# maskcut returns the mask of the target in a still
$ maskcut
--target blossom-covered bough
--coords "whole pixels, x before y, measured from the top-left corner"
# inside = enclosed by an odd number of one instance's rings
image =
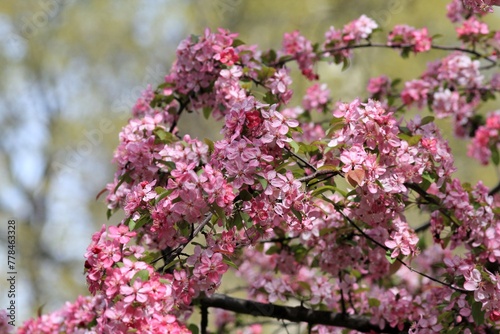
[[[282,49],[264,52],[237,39],[237,35],[223,30],[186,38],[177,49],[177,58],[164,82],[155,88],[148,87],[133,108],[133,116],[121,132],[114,159],[118,167],[114,181],[106,186],[109,215],[122,209],[127,217],[117,226],[104,227],[94,235],[85,255],[85,273],[91,297],[81,297],[59,311],[26,322],[17,333],[207,333],[210,326],[220,333],[262,333],[261,324],[240,316],[246,314],[300,324],[309,333],[379,332],[390,333],[497,333],[500,328],[500,203],[499,186],[489,189],[482,183],[471,185],[454,178],[455,165],[449,148],[433,118],[451,118],[456,136],[470,140],[469,154],[481,163],[499,165],[500,111],[479,115],[478,108],[500,91],[500,74],[496,72],[500,41],[500,32],[492,31],[480,19],[495,2],[454,0],[448,7],[448,16],[455,25],[460,45],[438,46],[427,30],[398,24],[383,38],[376,22],[364,15],[340,29],[330,28],[321,43],[314,44],[297,32],[285,34]],[[355,49],[381,47],[399,51],[403,57],[434,50],[439,56],[419,78],[402,83],[384,76],[371,79],[367,88],[368,96],[350,102],[332,103],[327,85],[320,83],[315,67],[319,61],[348,64]],[[195,139],[176,126],[183,113],[195,111],[221,121],[223,140]],[[311,84],[300,106],[290,106],[292,95],[289,63],[294,62]],[[216,292],[228,270],[238,276],[247,293],[246,300]],[[408,223],[407,210],[418,208],[429,220]],[[404,118],[406,110],[428,108],[434,116]],[[201,310],[201,325],[189,321],[193,310]],[[215,322],[208,325],[208,308],[217,315]]]

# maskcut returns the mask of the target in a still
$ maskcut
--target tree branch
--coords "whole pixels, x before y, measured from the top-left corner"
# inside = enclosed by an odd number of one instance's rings
[[[498,183],[495,187],[490,190],[488,194],[489,196],[493,196],[500,191],[500,183]]]
[[[284,147],[287,152],[299,160],[314,171],[315,173],[317,170],[317,169],[307,161],[298,155],[296,154],[291,150],[285,146],[286,147]]]
[[[361,332],[392,333],[407,333],[410,325],[406,324],[402,332],[396,328],[392,328],[386,325],[382,330],[376,325],[371,324],[369,318],[361,316],[336,313],[325,311],[317,311],[301,307],[284,306],[273,304],[266,304],[254,301],[236,298],[225,295],[215,294],[209,297],[205,296],[200,298],[201,307],[212,307],[247,315],[258,316],[287,320],[294,322],[304,322],[310,324],[333,326],[351,329]]]
[[[333,176],[342,174],[341,173],[341,171],[329,170],[318,170],[312,174],[296,179],[301,182],[307,182],[321,175],[328,175]]]

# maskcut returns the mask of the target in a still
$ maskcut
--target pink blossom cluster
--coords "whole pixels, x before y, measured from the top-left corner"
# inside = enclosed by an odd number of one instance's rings
[[[162,93],[169,97],[174,90],[190,103],[193,109],[198,109],[206,106],[217,109],[217,105],[210,87],[212,83],[216,80],[221,70],[227,66],[231,66],[239,60],[239,47],[233,47],[233,41],[237,35],[221,29],[216,33],[212,33],[208,28],[202,37],[194,36],[184,40],[177,49],[177,58],[173,65],[169,75],[165,76],[165,89]]]
[[[463,22],[461,26],[457,27],[456,30],[459,39],[466,43],[476,43],[489,34],[489,29],[487,24],[479,21],[476,17],[473,16]]]
[[[316,83],[308,88],[304,97],[302,101],[302,106],[307,110],[316,110],[321,111],[325,109],[330,99],[330,90],[328,89],[326,84],[321,84]]]
[[[378,28],[378,24],[372,19],[363,14],[361,17],[347,24],[341,29],[336,29],[332,26],[325,34],[325,41],[323,45],[326,57],[333,56],[335,63],[341,63],[352,56],[352,52],[349,47],[359,43],[363,40],[369,40],[374,30]]]
[[[474,115],[475,108],[480,103],[484,85],[485,87],[484,78],[479,69],[480,65],[479,61],[473,60],[468,56],[462,53],[453,53],[438,61],[428,64],[426,72],[422,75],[420,79],[416,79],[406,82],[401,94],[401,99],[406,106],[416,105],[419,108],[429,105],[438,118],[453,117],[455,124],[455,134],[462,137],[466,135],[471,119]]]
[[[313,67],[316,60],[317,56],[313,49],[311,42],[303,36],[297,31],[290,33],[285,33],[283,39],[283,46],[282,53],[292,57],[296,60],[298,65],[304,76],[310,80],[314,80],[318,79],[318,75],[314,71]]]
[[[463,0],[464,6],[471,9],[475,12],[492,12],[493,10],[492,6],[496,6],[500,5],[500,1],[496,0]]]
[[[492,152],[496,152],[498,156],[498,146],[500,142],[500,111],[496,111],[488,115],[486,119],[486,123],[478,128],[475,132],[474,136],[468,150],[468,155],[480,161],[483,165],[487,165],[489,163],[492,156]]]
[[[454,23],[463,21],[465,18],[470,16],[471,14],[471,9],[470,9],[464,5],[464,1],[462,0],[452,0],[447,6],[447,17],[450,21]]]
[[[455,255],[454,257],[445,258],[444,263],[446,264],[449,275],[455,277],[458,284],[461,284],[465,290],[473,293],[473,301],[479,303],[486,316],[493,322],[500,321],[500,278],[497,272],[493,273],[485,269],[475,266],[471,258],[461,258]],[[462,295],[455,302],[460,309],[459,313],[462,318],[473,322],[471,313],[472,303]],[[453,307],[452,303],[449,308]]]
[[[79,296],[74,303],[67,302],[62,309],[52,313],[43,315],[36,319],[30,319],[19,328],[17,333],[21,334],[38,333],[98,333],[95,331],[86,331],[92,322],[97,320],[102,313],[105,306],[102,296],[88,297]]]
[[[376,100],[382,100],[387,97],[390,93],[391,89],[391,80],[388,76],[383,75],[382,76],[371,78],[367,86],[367,90],[371,95],[370,97]]]
[[[428,34],[427,28],[417,29],[413,27],[406,25],[396,25],[393,29],[388,36],[388,40],[387,44],[390,46],[395,46],[402,47],[402,52],[408,52],[409,49],[415,53],[419,53],[429,51],[431,47],[432,42],[432,38]]]

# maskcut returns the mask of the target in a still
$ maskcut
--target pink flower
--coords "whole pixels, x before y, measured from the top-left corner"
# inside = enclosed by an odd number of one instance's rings
[[[489,33],[488,25],[484,23],[479,21],[476,17],[472,16],[467,20],[463,22],[462,26],[456,27],[456,31],[459,37],[459,39],[465,42],[476,42]]]
[[[124,297],[123,301],[127,304],[130,304],[134,302],[145,303],[148,299],[148,294],[151,290],[147,283],[143,283],[140,279],[137,279],[132,286],[124,285],[120,286],[120,292]]]
[[[283,46],[282,50],[283,54],[291,56],[295,58],[301,71],[304,76],[310,80],[314,80],[318,79],[318,75],[314,73],[313,68],[314,64],[316,60],[316,55],[313,50],[312,43],[303,36],[297,31],[292,32],[294,33],[285,33],[283,39]]]
[[[328,89],[326,84],[320,84],[316,83],[308,88],[302,102],[304,109],[309,110],[316,110],[320,111],[325,108],[329,100],[330,90]]]
[[[499,7],[500,3],[500,0],[463,0],[464,5],[472,10],[477,13],[486,12],[491,12],[494,10],[490,7],[494,5]]]
[[[374,20],[370,18],[365,15],[363,15],[357,19],[352,21],[343,27],[343,40],[346,42],[354,41],[357,42],[361,41],[363,39],[367,39],[372,34],[373,30],[378,28],[377,24]]]
[[[423,28],[418,30],[413,27],[406,25],[396,25],[393,29],[389,34],[388,39],[388,46],[399,46],[403,48],[403,52],[406,50],[410,50],[415,53],[424,52],[430,50],[432,42],[431,36],[428,36],[428,32],[427,28]]]
[[[129,227],[125,225],[119,225],[118,227],[114,226],[110,226],[108,230],[108,236],[113,239],[117,239],[119,243],[124,244],[128,243],[128,242],[132,237],[136,236],[136,232],[132,231],[129,231]]]
[[[391,79],[384,75],[378,77],[370,79],[367,88],[368,92],[373,96],[384,96],[390,91]]]

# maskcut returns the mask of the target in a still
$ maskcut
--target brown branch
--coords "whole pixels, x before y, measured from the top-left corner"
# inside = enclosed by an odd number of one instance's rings
[[[429,222],[426,223],[414,229],[415,233],[423,232],[428,229],[431,225],[431,223]]]
[[[301,182],[307,182],[319,176],[324,175],[328,175],[332,176],[339,175],[342,173],[340,171],[330,170],[318,170],[312,174],[296,179]]]
[[[293,151],[286,147],[285,146],[285,150],[294,157],[299,160],[314,171],[315,172],[317,171],[316,167],[311,164],[307,161],[298,155],[293,152]]]
[[[200,325],[201,329],[201,334],[207,334],[208,322],[208,306],[204,305],[201,305],[201,321]]]
[[[201,307],[210,307],[222,309],[237,313],[292,321],[293,322],[304,322],[309,324],[333,326],[351,329],[361,332],[392,333],[408,333],[409,325],[407,323],[402,331],[388,326],[382,329],[375,325],[371,324],[370,319],[364,316],[343,314],[325,311],[318,311],[309,309],[299,306],[295,307],[272,304],[267,304],[254,301],[236,298],[220,294],[215,294],[209,297],[205,296],[200,298]]]
[[[491,189],[488,193],[489,196],[493,196],[499,192],[500,190],[500,183],[498,183],[495,187]]]

